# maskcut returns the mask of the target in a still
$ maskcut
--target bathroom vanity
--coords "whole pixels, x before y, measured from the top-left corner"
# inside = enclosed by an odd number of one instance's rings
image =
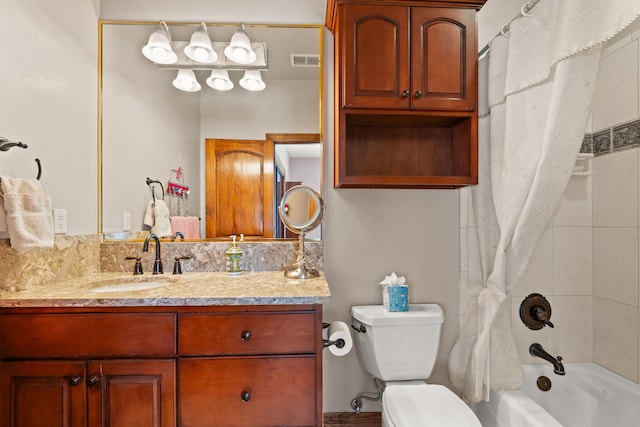
[[[151,426],[322,426],[322,302],[328,301],[330,293],[324,277],[301,281],[286,279],[281,272],[260,272],[230,278],[223,273],[187,273],[183,277],[165,276],[161,280],[150,275],[129,285],[120,283],[126,277],[118,274],[101,274],[83,281],[73,280],[21,292],[0,292],[0,427],[41,425],[80,426],[138,425]]]

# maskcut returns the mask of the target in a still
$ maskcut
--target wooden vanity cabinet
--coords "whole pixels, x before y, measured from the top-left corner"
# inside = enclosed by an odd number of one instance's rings
[[[476,12],[486,0],[328,0],[327,25],[334,35],[335,91],[335,142],[334,187],[409,188],[450,188],[477,183],[477,59]]]
[[[293,426],[322,426],[321,389],[322,357],[322,325],[320,308],[287,310],[274,306],[268,311],[261,310],[243,313],[233,311],[213,313],[181,313],[178,325],[180,359],[179,363],[180,427]]]
[[[139,426],[168,427],[175,426],[175,316],[171,314],[119,313],[80,313],[43,310],[0,314],[0,427],[60,426],[65,427]]]
[[[322,325],[320,305],[270,306],[253,306],[86,308],[0,308],[0,427],[103,427],[242,426],[246,427],[289,426],[322,426]]]

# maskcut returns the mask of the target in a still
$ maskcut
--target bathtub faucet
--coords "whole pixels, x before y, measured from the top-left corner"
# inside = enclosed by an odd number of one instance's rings
[[[529,352],[532,356],[539,357],[551,363],[554,367],[554,373],[558,375],[565,375],[565,370],[563,365],[561,356],[555,357],[551,355],[538,343],[533,343],[529,348]]]

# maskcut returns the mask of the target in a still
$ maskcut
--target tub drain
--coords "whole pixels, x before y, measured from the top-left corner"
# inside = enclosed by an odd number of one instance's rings
[[[552,385],[551,381],[548,377],[544,376],[540,376],[537,380],[537,385],[540,390],[545,391],[549,391]]]

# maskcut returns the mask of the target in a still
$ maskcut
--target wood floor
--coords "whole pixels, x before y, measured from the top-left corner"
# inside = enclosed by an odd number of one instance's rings
[[[381,427],[381,412],[364,412],[359,414],[353,413],[324,413],[323,420],[324,427]]]

